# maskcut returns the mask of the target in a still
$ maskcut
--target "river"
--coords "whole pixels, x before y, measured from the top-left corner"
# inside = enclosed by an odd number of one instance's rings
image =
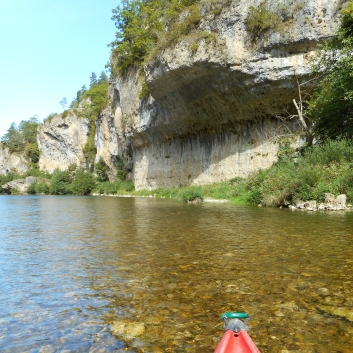
[[[0,196],[0,351],[13,353],[94,352],[175,352],[212,353],[223,334],[220,316],[223,311],[244,311],[251,315],[250,334],[262,353],[283,352],[320,353],[353,351],[353,212],[324,213],[220,204],[191,205],[164,199],[95,197],[21,196]]]

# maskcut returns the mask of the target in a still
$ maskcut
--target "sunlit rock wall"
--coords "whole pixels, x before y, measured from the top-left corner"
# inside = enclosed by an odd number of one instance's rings
[[[40,150],[39,169],[52,172],[57,168],[61,170],[66,170],[70,165],[75,163],[79,166],[86,167],[86,162],[83,150],[85,144],[86,144],[89,132],[89,121],[85,118],[78,118],[71,110],[64,119],[60,113],[47,120],[39,129],[37,137],[37,142]]]
[[[1,144],[0,145],[0,174],[5,175],[10,171],[12,170],[16,170],[19,174],[25,173],[28,169],[28,162],[25,157],[21,154],[14,153],[10,153],[8,148]]]
[[[150,95],[143,99],[138,99],[141,86],[138,72],[132,69],[122,77],[117,77],[112,84],[113,105],[116,119],[114,124],[125,147],[125,154],[132,156],[133,178],[137,189],[151,189],[161,186],[174,186],[217,182],[238,176],[244,177],[260,169],[268,168],[277,158],[280,137],[296,131],[296,127],[285,126],[273,115],[292,108],[292,98],[298,99],[297,78],[301,84],[306,81],[310,70],[309,61],[319,43],[332,36],[339,23],[337,14],[343,1],[319,0],[293,1],[289,0],[277,1],[267,0],[269,7],[275,10],[279,3],[286,6],[291,15],[289,22],[279,32],[267,32],[255,41],[246,28],[246,19],[250,6],[258,6],[261,1],[233,0],[225,4],[217,15],[205,8],[201,9],[202,15],[199,30],[172,47],[165,49],[151,62],[145,66],[145,73]],[[214,34],[205,39],[205,32]]]

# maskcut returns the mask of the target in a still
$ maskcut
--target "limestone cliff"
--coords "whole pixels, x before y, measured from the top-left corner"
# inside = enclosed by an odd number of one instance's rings
[[[212,183],[239,176],[244,177],[261,168],[266,168],[276,161],[279,143],[275,137],[286,133],[280,120],[273,118],[273,114],[282,112],[290,106],[293,98],[298,96],[296,78],[302,83],[310,72],[308,61],[319,43],[332,36],[339,22],[337,16],[338,6],[343,1],[321,0],[293,1],[289,0],[267,2],[270,9],[281,4],[291,11],[291,20],[279,31],[273,30],[263,34],[255,43],[245,23],[250,6],[258,6],[260,1],[234,0],[226,3],[217,13],[201,7],[202,17],[198,30],[178,42],[175,46],[164,49],[145,66],[146,80],[150,94],[141,100],[139,96],[141,89],[141,81],[138,70],[132,69],[113,80],[110,101],[114,108],[114,114],[106,114],[97,131],[98,154],[104,155],[113,145],[114,154],[122,154],[133,163],[132,176],[136,189]]]
[[[12,170],[16,170],[19,174],[25,173],[28,169],[28,162],[25,157],[21,154],[14,153],[10,153],[9,149],[1,144],[0,145],[0,174],[5,175],[10,171]]]
[[[89,119],[77,117],[71,109],[65,118],[60,114],[55,115],[46,121],[38,130],[37,141],[40,151],[39,166],[41,170],[52,172],[57,168],[64,170],[68,168],[70,164],[76,163],[79,166],[86,166],[85,156],[83,150],[88,138],[89,130]]]
[[[110,178],[114,177],[117,160],[124,158],[125,166],[137,189],[213,183],[238,176],[244,177],[258,170],[270,167],[277,159],[280,137],[298,129],[295,125],[285,125],[273,116],[290,108],[293,98],[298,98],[297,79],[304,83],[310,70],[309,61],[319,43],[332,36],[339,23],[338,12],[344,1],[320,0],[267,0],[269,11],[287,11],[287,20],[281,28],[263,32],[257,36],[250,32],[246,22],[250,7],[259,7],[261,0],[217,0],[213,2],[202,1],[198,4],[201,17],[198,28],[179,40],[175,45],[164,48],[148,61],[142,73],[136,68],[131,68],[122,75],[112,78],[107,107],[98,117],[95,127],[96,162],[101,156],[110,168]],[[83,150],[89,131],[89,119],[79,118],[71,113],[64,119],[60,114],[46,122],[39,131],[38,142],[41,153],[39,164],[41,169],[52,171],[56,168],[65,169],[72,163],[85,166],[85,157]],[[145,79],[150,93],[141,99],[142,83]],[[221,4],[216,10],[214,4]]]

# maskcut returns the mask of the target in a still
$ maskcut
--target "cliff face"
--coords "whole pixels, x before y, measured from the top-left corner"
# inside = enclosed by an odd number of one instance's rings
[[[20,154],[10,153],[8,148],[4,147],[0,143],[0,174],[5,175],[10,171],[13,169],[16,169],[18,173],[25,173],[28,169],[28,163],[25,157],[24,156]]]
[[[137,69],[129,69],[124,75],[112,79],[107,107],[100,115],[96,123],[95,143],[97,148],[96,162],[101,156],[110,168],[110,178],[114,177],[116,163],[120,157],[124,159],[125,165],[137,189],[152,189],[160,186],[173,187],[184,185],[218,182],[238,176],[244,177],[260,169],[268,168],[276,161],[281,137],[298,130],[298,126],[290,123],[286,125],[273,115],[291,109],[293,97],[298,99],[297,78],[301,83],[307,80],[310,69],[309,61],[319,43],[332,36],[339,23],[337,12],[344,1],[320,0],[267,0],[268,11],[286,12],[286,22],[280,28],[264,32],[257,36],[249,32],[246,21],[251,6],[259,7],[261,0],[218,0],[214,2],[201,2],[199,10],[202,18],[197,29],[171,47],[162,50],[145,67],[144,71],[149,93],[144,99],[139,98],[142,87],[141,72]],[[83,151],[89,129],[87,120],[69,116],[64,119],[57,115],[40,129],[38,139],[41,155],[39,163],[41,169],[52,171],[56,168],[65,169],[73,162],[83,166],[86,160]],[[216,3],[222,4],[216,9],[211,7]]]
[[[114,126],[119,140],[124,141],[126,154],[132,155],[133,167],[132,176],[137,189],[145,188],[152,189],[161,186],[174,186],[217,182],[237,176],[244,177],[261,168],[267,168],[276,160],[279,144],[278,136],[288,133],[287,127],[272,115],[290,108],[293,98],[298,98],[297,77],[301,83],[307,78],[309,70],[309,60],[318,44],[332,35],[338,24],[336,3],[330,0],[284,1],[267,1],[269,9],[275,9],[280,2],[290,13],[291,19],[281,30],[265,33],[254,43],[246,25],[246,19],[250,6],[258,6],[261,1],[233,0],[216,15],[205,9],[198,30],[175,45],[160,52],[154,60],[144,68],[150,95],[140,101],[139,94],[141,87],[138,72],[131,70],[122,77],[116,78],[112,85],[113,91],[111,96],[115,109]],[[204,34],[213,32],[208,36]]]
[[[57,168],[64,170],[68,168],[70,164],[76,163],[79,166],[86,166],[85,156],[83,150],[88,138],[89,130],[89,120],[84,118],[79,118],[71,111],[64,119],[60,113],[46,121],[38,130],[37,141],[40,151],[39,166],[41,170],[52,172]]]

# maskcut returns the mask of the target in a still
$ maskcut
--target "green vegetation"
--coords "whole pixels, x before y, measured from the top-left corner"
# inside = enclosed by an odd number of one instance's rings
[[[115,23],[117,29],[116,38],[111,44],[112,50],[112,73],[115,74],[118,72],[123,73],[130,67],[135,66],[139,66],[153,58],[161,50],[175,44],[185,38],[191,33],[197,31],[197,27],[201,19],[200,12],[210,12],[214,15],[219,14],[223,4],[228,0],[209,1],[193,0],[153,0],[149,1],[135,0],[123,0],[122,5],[113,10],[113,14],[112,19]],[[195,51],[197,43],[190,43]],[[205,38],[204,34],[199,38]]]
[[[249,9],[248,15],[246,21],[247,28],[252,37],[252,41],[256,41],[267,32],[271,30],[278,32],[283,33],[284,31],[292,21],[295,13],[304,9],[304,4],[302,1],[298,1],[291,6],[279,3],[274,8],[270,8],[270,7],[266,0],[260,3],[257,7],[251,6]]]
[[[37,129],[39,125],[37,115],[27,120],[22,120],[18,127],[13,122],[5,135],[1,137],[1,142],[4,146],[8,147],[11,153],[23,153],[24,151],[26,157],[33,163],[37,163],[39,159],[39,151],[38,146],[36,141]]]
[[[74,107],[74,111],[78,117],[89,119],[89,133],[88,138],[83,150],[85,154],[87,162],[92,168],[93,171],[94,162],[97,151],[94,142],[94,138],[96,130],[96,120],[106,106],[108,99],[108,89],[109,85],[105,74],[104,79],[97,80],[93,74],[90,76],[91,83],[90,87],[87,91],[84,86],[80,91],[77,92],[77,99],[70,105]]]
[[[308,115],[315,124],[314,129],[315,135],[322,140],[330,139],[345,138],[353,138],[353,58],[352,54],[353,48],[353,2],[351,2],[342,11],[342,20],[340,28],[334,38],[327,42],[321,47],[314,64],[314,72],[323,77],[319,84],[314,96],[309,102]]]
[[[102,157],[100,157],[98,161],[95,165],[94,167],[94,171],[96,175],[96,180],[99,182],[104,182],[108,181],[108,169],[109,169],[107,165],[104,161]]]
[[[74,163],[65,171],[55,170],[53,174],[51,179],[51,183],[49,191],[50,194],[59,195],[66,195],[70,194],[77,195],[89,195],[96,186],[96,181],[94,175],[85,171],[83,168],[78,168]]]
[[[50,186],[46,181],[42,181],[38,182],[39,181],[32,183],[27,190],[28,194],[34,195],[32,194],[46,194],[46,195],[50,193]]]
[[[121,194],[129,194],[134,191],[134,185],[132,181],[125,181],[117,180],[113,182],[98,182],[93,192],[100,194],[112,195]]]

